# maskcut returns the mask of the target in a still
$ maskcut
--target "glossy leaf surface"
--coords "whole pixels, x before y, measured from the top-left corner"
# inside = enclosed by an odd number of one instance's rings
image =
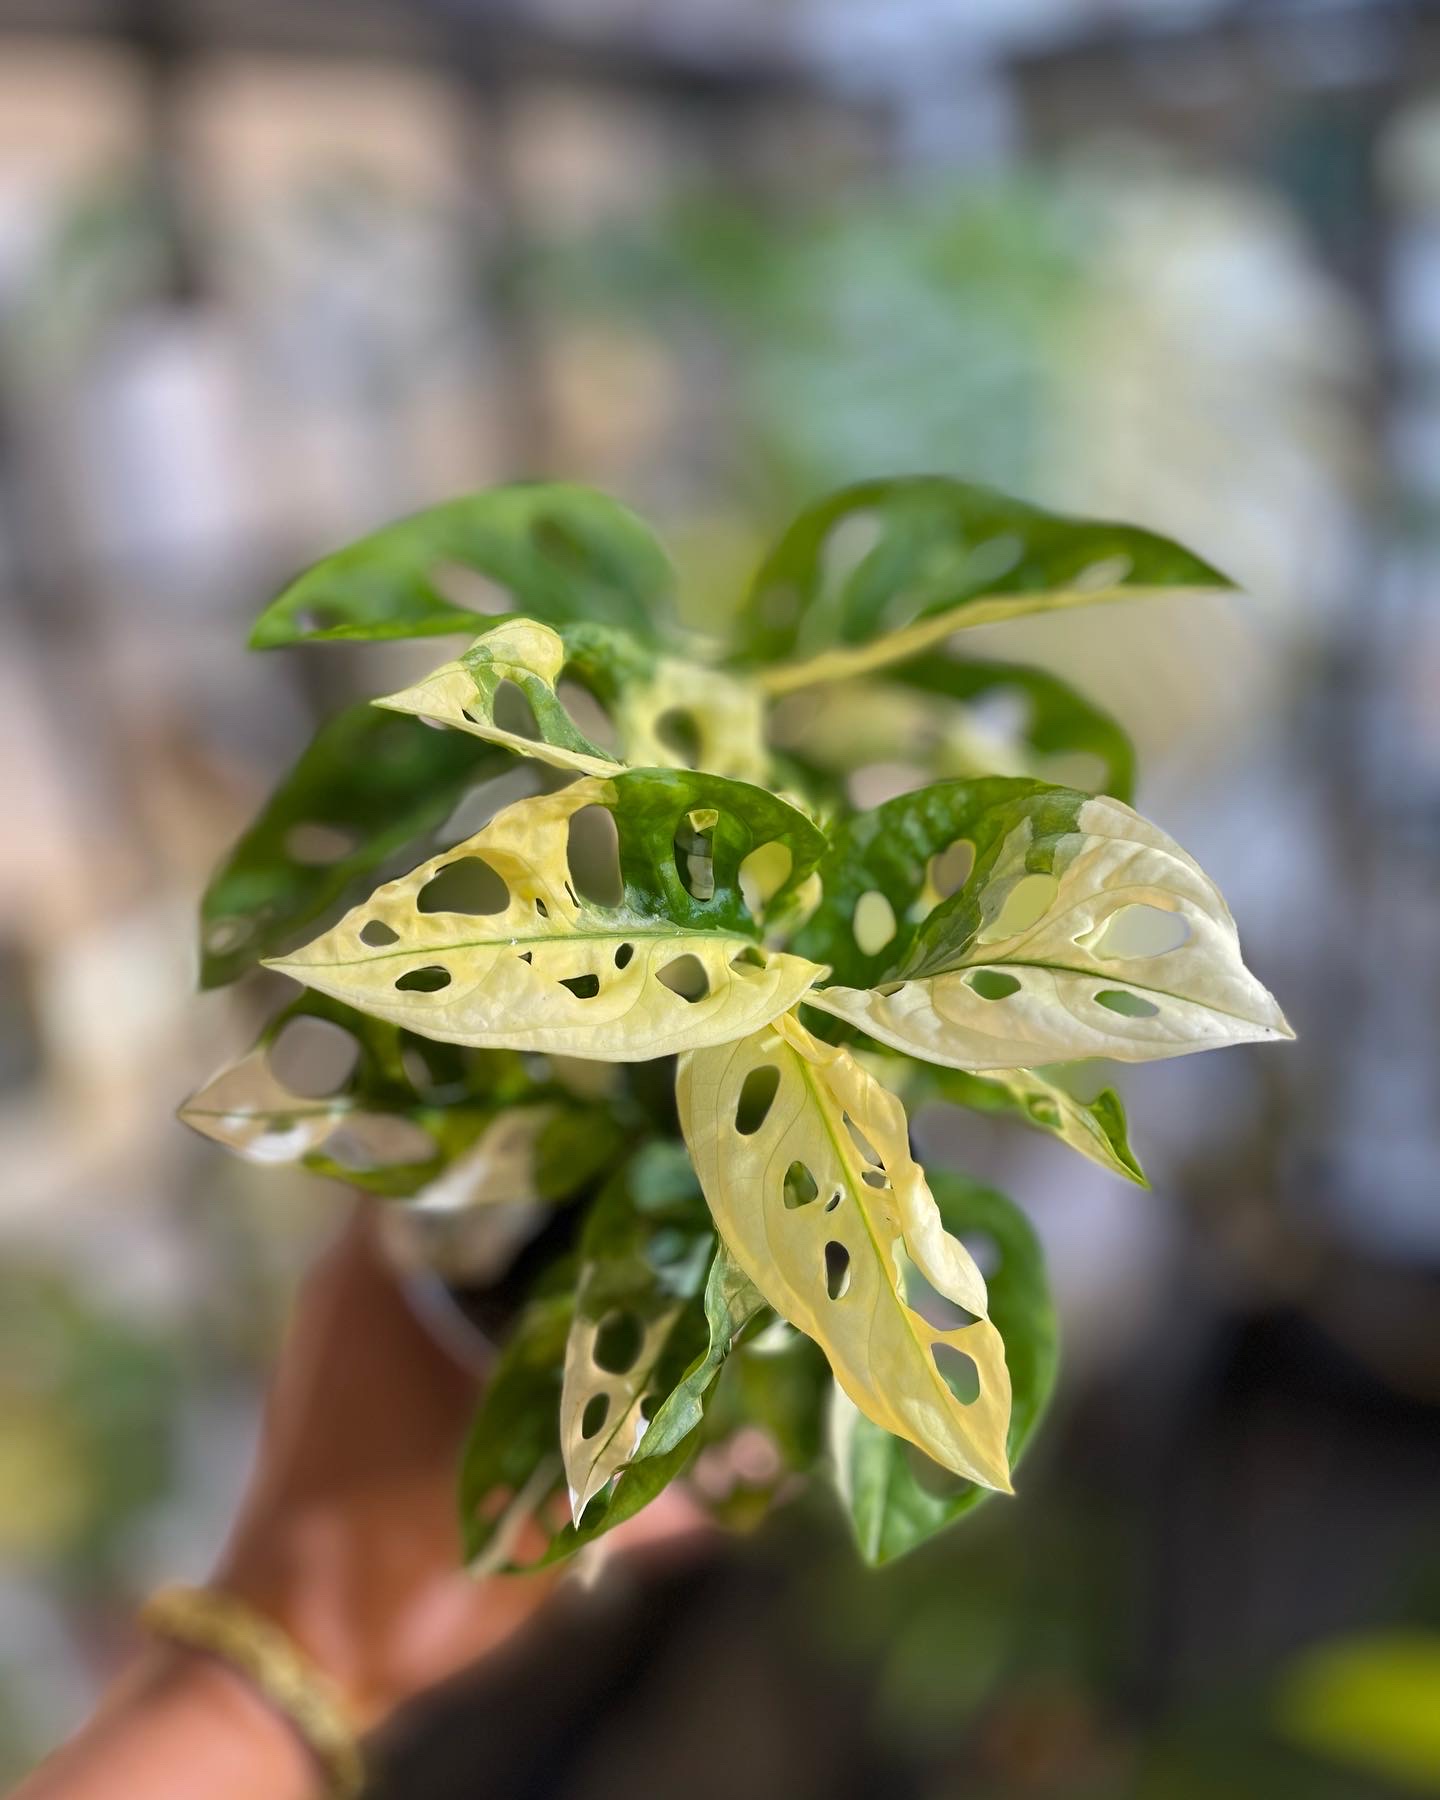
[[[776,664],[762,679],[776,693],[906,660],[958,629],[1029,613],[1119,598],[1137,598],[1232,586],[1220,573],[1169,539],[1130,526],[1065,517],[950,477],[918,476],[867,482],[839,491],[807,509],[788,529],[758,572],[742,616],[737,645],[745,663]]]
[[[307,641],[391,639],[477,631],[487,613],[521,613],[552,624],[584,619],[620,627],[654,640],[669,613],[674,571],[648,527],[620,504],[584,486],[535,483],[502,487],[452,500],[397,521],[312,565],[286,587],[259,618],[250,640],[253,648],[270,648]],[[478,608],[464,604],[466,594],[489,603]]]
[[[766,1306],[764,1298],[721,1240],[717,1242],[704,1290],[703,1307],[708,1338],[705,1348],[664,1398],[634,1454],[637,1461],[669,1453],[702,1424],[706,1398],[726,1361],[739,1331]]]
[[[323,726],[209,883],[201,905],[201,983],[208,989],[232,981],[262,959],[290,946],[303,928],[411,842],[442,824],[468,787],[505,770],[510,760],[499,748],[424,728],[417,720],[395,717],[361,704],[343,711]]]
[[[685,1057],[676,1082],[681,1124],[712,1213],[736,1261],[778,1312],[821,1345],[840,1384],[866,1416],[917,1445],[946,1467],[990,1486],[1008,1489],[1005,1443],[1010,1401],[1002,1342],[986,1314],[985,1284],[970,1254],[943,1229],[924,1176],[909,1154],[904,1109],[847,1051],[829,1048],[787,1016],[740,1042]],[[917,1281],[939,1296],[951,1324],[933,1324],[907,1297]],[[964,1400],[951,1385],[973,1384]]]
[[[813,866],[824,840],[804,816],[760,789],[710,776],[676,771],[630,771],[612,779],[583,779],[556,793],[517,801],[471,839],[379,890],[305,950],[271,965],[358,1008],[433,1038],[473,1045],[550,1051],[614,1061],[643,1060],[739,1036],[786,1009],[822,972],[802,959],[757,946],[758,928],[738,884],[742,862],[760,845],[783,844],[797,870]],[[590,806],[610,812],[617,833],[620,898],[613,903],[588,899],[571,866],[571,820]],[[457,863],[489,891],[464,902],[471,910],[439,911],[431,883]]]
[[[1171,839],[1120,802],[1039,784],[998,779],[936,784],[849,821],[822,867],[826,904],[795,941],[796,952],[832,963],[838,981],[808,999],[883,1043],[930,1061],[983,1072],[1098,1056],[1133,1062],[1291,1035],[1273,998],[1244,966],[1233,921],[1215,885]],[[963,840],[973,850],[973,870],[958,891],[932,905],[933,858]],[[856,940],[854,921],[864,893],[881,893],[896,931],[878,951]]]
[[[1003,1194],[960,1176],[938,1171],[933,1178],[934,1194],[946,1229],[969,1242],[985,1243],[992,1256],[987,1277],[991,1319],[1003,1339],[1012,1392],[1008,1452],[1012,1468],[1019,1463],[1053,1391],[1058,1363],[1057,1327],[1040,1245],[1026,1217]],[[837,1388],[832,1420],[832,1450],[837,1481],[864,1558],[873,1565],[886,1563],[916,1547],[984,1501],[989,1489],[954,1477],[866,1417]]]

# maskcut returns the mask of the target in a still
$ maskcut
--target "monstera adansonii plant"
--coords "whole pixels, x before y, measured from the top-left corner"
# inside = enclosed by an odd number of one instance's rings
[[[694,1486],[732,1517],[755,1512],[812,1467],[828,1469],[870,1562],[899,1555],[1010,1483],[1055,1379],[1055,1324],[1035,1233],[1010,1200],[960,1173],[919,1166],[905,1104],[1007,1115],[1140,1184],[1117,1095],[1090,1092],[1069,1065],[1095,1058],[1134,1062],[1291,1035],[1276,1002],[1245,967],[1226,902],[1194,860],[1130,806],[1134,756],[1120,726],[1054,675],[965,655],[966,627],[1033,612],[1226,589],[1226,578],[1174,543],[1140,529],[1058,516],[947,477],[876,480],[829,496],[796,519],[711,639],[680,628],[668,558],[642,522],[603,495],[572,485],[520,484],[456,500],[383,529],[308,569],[259,618],[255,647],[454,636],[468,643],[420,680],[327,722],[212,880],[202,907],[203,983],[214,987],[263,962],[304,987],[247,1054],[186,1104],[186,1121],[255,1161],[300,1164],[420,1210],[544,1202],[574,1222],[536,1269],[485,1387],[463,1461],[460,1502],[471,1555],[506,1567],[521,1516],[541,1520],[549,1561],[572,1553],[632,1515],[693,1461]],[[284,1075],[286,1035],[320,1025],[344,1041],[343,1070],[301,1091]]]

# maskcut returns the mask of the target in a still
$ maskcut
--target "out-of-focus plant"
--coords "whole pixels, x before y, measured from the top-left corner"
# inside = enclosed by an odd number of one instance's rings
[[[1225,587],[1224,577],[1174,543],[1131,527],[1067,519],[945,477],[868,481],[803,511],[761,566],[725,642],[680,633],[667,557],[639,520],[594,492],[524,485],[456,501],[383,530],[301,574],[258,621],[257,646],[478,632],[463,653],[323,732],[214,879],[201,910],[205,979],[225,982],[261,960],[310,990],[184,1109],[189,1122],[257,1161],[301,1163],[423,1208],[567,1200],[574,1228],[541,1270],[482,1399],[464,1463],[461,1506],[472,1556],[504,1564],[518,1515],[536,1513],[551,1531],[545,1561],[568,1555],[636,1513],[702,1451],[696,1475],[727,1454],[750,1486],[783,1493],[787,1474],[826,1461],[869,1561],[897,1557],[1010,1483],[1055,1378],[1055,1326],[1036,1238],[1010,1200],[955,1173],[928,1177],[911,1155],[902,1091],[1014,1116],[1132,1180],[1143,1180],[1113,1093],[1082,1106],[1052,1066],[1095,1055],[1134,1062],[1289,1034],[1276,1002],[1243,966],[1234,924],[1215,886],[1180,848],[1127,805],[1133,762],[1121,728],[1061,682],[957,656],[962,628],[1031,612]],[[469,831],[313,931],[459,800]],[[517,762],[540,767],[550,785],[502,805],[476,830],[485,784]],[[328,1035],[324,1078],[287,1066],[287,1039]]]
[[[0,1276],[0,1556],[19,1565],[34,1565],[66,1574],[112,1570],[138,1517],[168,1489],[172,1472],[173,1424],[179,1393],[178,1366],[167,1343],[119,1318],[100,1312],[69,1283],[55,1275],[17,1267]]]

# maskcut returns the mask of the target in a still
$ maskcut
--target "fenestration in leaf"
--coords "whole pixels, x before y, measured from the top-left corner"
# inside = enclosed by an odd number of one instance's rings
[[[619,1127],[602,1108],[579,1103],[553,1083],[537,1080],[517,1054],[422,1044],[395,1027],[313,992],[303,996],[269,1023],[254,1046],[199,1089],[178,1110],[182,1122],[248,1160],[272,1167],[295,1165],[380,1196],[422,1199],[450,1207],[563,1197],[594,1175],[618,1150]],[[564,1154],[546,1154],[551,1143]]]
[[[986,1239],[993,1256],[987,1280],[991,1319],[1004,1341],[1012,1394],[1008,1450],[1012,1470],[1018,1465],[1049,1402],[1058,1369],[1057,1327],[1040,1245],[1025,1215],[1002,1194],[955,1173],[935,1170],[930,1180],[945,1228],[959,1238]],[[837,1386],[831,1421],[831,1451],[837,1484],[862,1554],[870,1565],[880,1566],[911,1550],[982,1503],[991,1490],[953,1477],[924,1459],[913,1447],[882,1429],[859,1412]]]
[[[621,1061],[644,1060],[741,1036],[786,1009],[824,972],[803,959],[759,946],[759,928],[739,888],[740,867],[752,850],[773,842],[784,846],[798,872],[813,868],[825,839],[801,813],[758,788],[694,772],[647,770],[585,780],[508,806],[479,834],[379,890],[312,945],[270,965],[378,1017],[442,1040]],[[623,890],[618,902],[589,899],[571,861],[571,821],[592,805],[614,817]],[[452,900],[443,894],[455,864],[476,877],[479,895]]]
[[[987,1486],[1009,1491],[1005,1444],[1011,1398],[1002,1342],[988,1318],[985,1283],[967,1249],[944,1231],[923,1173],[910,1156],[903,1108],[847,1051],[822,1045],[788,1016],[745,1039],[683,1057],[676,1082],[681,1125],[717,1227],[738,1264],[777,1312],[821,1345],[844,1391],[875,1423],[915,1444],[941,1465]],[[937,1325],[910,1303],[910,1269],[948,1310],[948,1322]]]
[[[806,999],[887,1045],[929,1061],[977,1071],[1025,1067],[1098,1056],[1134,1062],[1292,1035],[1273,998],[1243,965],[1233,920],[1213,883],[1171,839],[1118,801],[1028,782],[996,780],[934,784],[850,821],[821,866],[829,903],[794,940],[797,953],[832,963],[837,981]],[[961,840],[974,846],[974,869],[960,890],[924,912],[931,859]],[[869,953],[854,941],[854,913],[868,891],[881,892],[897,929],[882,949]]]
[[[510,758],[498,747],[427,729],[416,720],[387,715],[366,704],[348,708],[324,724],[210,881],[201,904],[201,986],[211,989],[234,980],[263,958],[290,947],[305,926],[353,891],[383,863],[445,821],[466,789],[510,767]]]
[[[485,615],[446,594],[447,579],[463,594],[466,571],[498,587],[501,613],[522,613],[550,624],[586,620],[615,625],[653,642],[670,616],[674,577],[668,558],[646,525],[624,507],[595,490],[570,484],[522,483],[468,495],[404,518],[316,562],[288,585],[262,614],[252,633],[251,647],[263,649],[310,641],[345,640],[365,641],[476,632]]]
[[[571,625],[559,631],[529,619],[513,619],[480,636],[459,658],[443,664],[420,681],[374,703],[382,708],[419,715],[553,765],[592,774],[616,773],[623,767],[690,767],[763,785],[769,780],[769,760],[764,741],[762,697],[754,684],[676,658],[660,656],[622,632],[606,627]],[[564,676],[583,689],[609,714],[618,743],[612,751],[588,738],[556,689]],[[498,711],[508,685],[528,707],[535,730],[522,732],[505,725]]]
[[[1229,579],[1176,543],[1139,528],[1054,514],[976,485],[940,475],[867,481],[826,497],[800,514],[762,564],[746,600],[738,631],[739,661],[767,666],[760,677],[768,692],[779,693],[908,659],[958,629],[1028,613],[1102,601],[1231,588]]]
[[[647,1409],[668,1395],[699,1352],[705,1333],[700,1296],[714,1242],[713,1226],[694,1183],[664,1204],[640,1203],[633,1189],[633,1163],[610,1180],[590,1211],[581,1244],[575,1315],[567,1341],[560,1413],[560,1436],[574,1522],[579,1523],[589,1503],[631,1459],[647,1431]]]

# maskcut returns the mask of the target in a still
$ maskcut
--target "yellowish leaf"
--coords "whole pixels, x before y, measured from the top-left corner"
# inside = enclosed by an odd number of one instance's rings
[[[914,1444],[943,1466],[988,1487],[1009,1491],[1006,1442],[1011,1396],[1002,1340],[988,1318],[984,1280],[966,1248],[945,1232],[923,1173],[910,1156],[903,1107],[845,1050],[822,1045],[788,1015],[739,1042],[685,1057],[676,1087],[683,1130],[716,1223],[739,1266],[776,1310],[821,1344],[845,1393],[875,1423]]]
[[[824,840],[802,815],[760,790],[706,775],[654,770],[581,780],[560,791],[517,801],[470,839],[383,887],[312,944],[270,965],[367,1013],[443,1041],[624,1061],[641,1060],[724,1041],[753,1030],[790,1006],[825,971],[804,959],[762,948],[739,888],[739,866],[759,844],[782,839],[800,866],[811,866]],[[592,806],[611,813],[618,838],[618,899],[591,899],[571,863],[571,821]]]

